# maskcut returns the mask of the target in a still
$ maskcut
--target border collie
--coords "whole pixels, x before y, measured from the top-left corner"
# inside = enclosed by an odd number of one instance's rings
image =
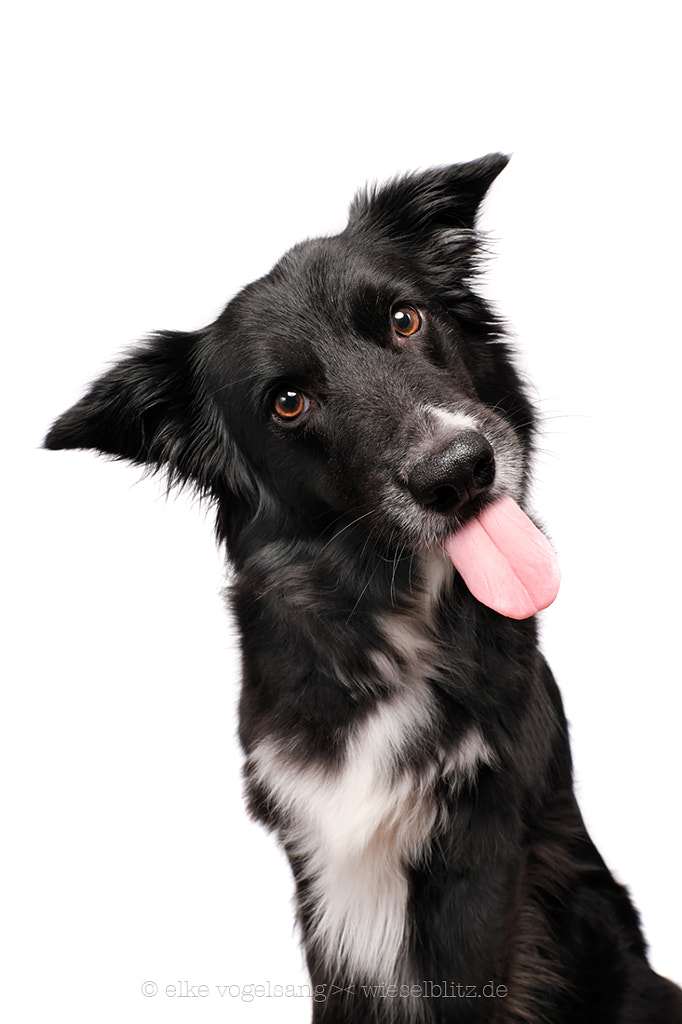
[[[299,922],[313,988],[315,1022],[494,1022],[628,1024],[682,1022],[682,992],[650,969],[636,911],[592,844],[575,801],[566,721],[555,682],[537,646],[535,613],[552,601],[559,583],[554,552],[523,509],[527,496],[536,417],[496,315],[474,288],[483,245],[475,227],[479,204],[508,158],[492,154],[477,161],[411,174],[357,196],[341,234],[296,245],[266,276],[245,288],[205,330],[157,333],[114,365],[54,424],[44,443],[49,449],[86,448],[166,473],[170,484],[190,485],[216,506],[218,536],[235,567],[231,601],[241,633],[243,662],[240,728],[249,809],[284,845],[295,878]]]

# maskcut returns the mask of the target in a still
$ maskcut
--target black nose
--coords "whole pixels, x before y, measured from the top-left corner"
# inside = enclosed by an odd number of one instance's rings
[[[423,460],[413,469],[408,478],[408,487],[415,498],[421,504],[442,513],[452,512],[463,507],[491,487],[495,474],[495,461],[492,447],[483,435],[475,431],[464,431],[456,436],[446,449]]]

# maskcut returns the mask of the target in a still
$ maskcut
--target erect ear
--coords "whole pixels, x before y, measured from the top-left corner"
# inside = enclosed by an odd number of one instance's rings
[[[202,333],[167,332],[156,335],[133,351],[92,384],[85,396],[55,422],[44,441],[47,449],[86,448],[165,471],[171,483],[192,483],[202,492],[220,497],[229,483],[229,471],[236,455],[221,419],[203,388],[199,364]]]
[[[471,279],[477,274],[481,260],[480,237],[475,229],[476,217],[481,202],[490,185],[508,162],[508,156],[492,154],[471,162],[438,168],[396,179],[382,187],[360,194],[351,205],[347,230],[350,236],[356,236],[365,244],[404,258],[426,280],[437,290],[440,301],[452,309],[461,322],[467,322],[469,332],[483,338],[494,337],[498,324],[494,313],[470,287]]]
[[[384,186],[359,194],[351,205],[349,216],[349,228],[357,230],[366,230],[386,236],[396,241],[408,238],[414,243],[420,240],[424,243],[435,234],[449,229],[468,231],[473,230],[480,204],[489,187],[508,162],[509,158],[502,154],[491,154],[473,161],[434,169],[398,178]]]

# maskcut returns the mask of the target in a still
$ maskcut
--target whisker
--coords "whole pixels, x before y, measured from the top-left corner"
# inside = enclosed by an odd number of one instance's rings
[[[370,585],[378,569],[378,564],[377,564],[366,582],[345,622],[346,626],[350,621],[350,620],[357,609],[363,597]]]
[[[318,553],[318,556],[323,553],[326,549],[346,531],[368,516],[376,512],[374,507],[367,512],[348,523],[340,530],[331,537],[329,541],[322,547]]]

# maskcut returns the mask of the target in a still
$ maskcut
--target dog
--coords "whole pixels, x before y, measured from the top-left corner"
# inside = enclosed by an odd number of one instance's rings
[[[526,513],[537,416],[514,363],[501,321],[475,288],[484,246],[475,226],[481,202],[508,159],[500,154],[401,177],[357,194],[341,234],[298,244],[265,276],[242,290],[210,326],[192,333],[158,332],[120,360],[52,427],[44,443],[48,449],[84,448],[164,473],[170,485],[190,486],[215,506],[217,534],[235,568],[230,597],[244,653],[239,726],[248,808],[283,844],[295,878],[298,919],[313,991],[313,1020],[322,1024],[517,1022],[563,1024],[632,1024],[682,1022],[682,991],[649,968],[636,910],[591,843],[575,799],[566,720],[557,686],[536,644],[536,615],[557,593],[558,573],[551,545]]]

